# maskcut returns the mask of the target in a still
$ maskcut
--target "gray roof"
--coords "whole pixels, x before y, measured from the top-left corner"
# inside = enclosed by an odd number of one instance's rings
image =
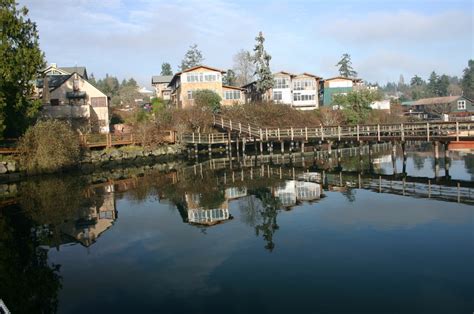
[[[173,77],[173,75],[167,75],[165,76],[152,76],[152,84],[163,83],[170,83]]]
[[[54,89],[62,85],[65,81],[71,77],[71,75],[49,75],[51,76],[47,76],[48,80],[48,86],[50,90]],[[36,80],[36,84],[37,88],[43,88],[43,78],[41,78]]]
[[[85,79],[87,80],[88,79],[86,67],[82,66],[77,66],[73,67],[58,67],[58,69],[62,70],[71,74],[75,72],[76,72]]]

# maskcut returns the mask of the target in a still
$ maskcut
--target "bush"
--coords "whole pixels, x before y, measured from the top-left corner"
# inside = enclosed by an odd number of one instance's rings
[[[29,173],[48,173],[57,171],[76,166],[80,157],[80,145],[78,135],[71,128],[69,124],[58,120],[47,120],[40,121],[35,125],[29,128],[19,141],[18,148],[20,155],[20,165]]]
[[[221,97],[218,94],[211,90],[209,90],[203,89],[205,90],[198,90],[194,92],[194,99],[195,105],[199,108],[209,108],[213,113],[219,112],[220,108]]]

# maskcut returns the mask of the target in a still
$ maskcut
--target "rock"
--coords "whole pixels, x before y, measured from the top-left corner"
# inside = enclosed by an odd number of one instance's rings
[[[9,173],[10,172],[16,172],[17,170],[16,162],[12,161],[11,162],[7,162],[6,167]]]
[[[0,165],[0,174],[4,174],[8,172],[8,169],[5,163],[3,162],[1,162]]]
[[[110,155],[110,159],[119,159],[123,157],[123,155],[122,151],[116,149],[112,150],[109,154]]]

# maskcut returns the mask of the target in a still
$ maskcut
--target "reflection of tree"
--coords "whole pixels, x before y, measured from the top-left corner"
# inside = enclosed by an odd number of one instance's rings
[[[18,207],[11,207],[4,210],[0,218],[0,295],[12,313],[53,313],[57,312],[58,292],[61,287],[61,278],[59,274],[59,265],[49,266],[47,260],[47,250],[39,247],[40,243],[37,235],[42,229]]]
[[[471,175],[471,180],[474,180],[474,154],[467,154],[464,158],[464,163],[466,171]]]
[[[421,170],[424,166],[425,160],[426,158],[419,155],[415,153],[415,154],[412,155],[413,160],[415,169],[417,170]]]
[[[349,202],[354,202],[356,198],[356,191],[354,189],[348,188],[341,192],[345,197],[346,197]]]
[[[255,226],[255,230],[258,237],[261,232],[264,239],[267,243],[264,247],[270,251],[270,252],[274,250],[275,244],[273,241],[273,236],[275,231],[279,229],[276,218],[277,218],[278,210],[281,206],[280,201],[272,195],[268,188],[260,188],[252,192],[261,202],[262,206],[259,211],[260,217],[261,217],[258,225]]]

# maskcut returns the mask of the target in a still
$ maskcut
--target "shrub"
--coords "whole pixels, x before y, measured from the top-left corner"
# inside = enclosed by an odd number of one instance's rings
[[[205,90],[198,90],[194,92],[194,99],[195,105],[199,108],[209,108],[212,112],[216,113],[220,110],[220,106],[221,98],[218,94],[211,90],[203,89]]]
[[[75,166],[78,162],[80,157],[80,147],[78,135],[71,128],[69,124],[58,120],[47,120],[40,121],[35,125],[29,128],[19,141],[18,148],[20,155],[20,165],[29,173],[48,173],[57,171]]]

